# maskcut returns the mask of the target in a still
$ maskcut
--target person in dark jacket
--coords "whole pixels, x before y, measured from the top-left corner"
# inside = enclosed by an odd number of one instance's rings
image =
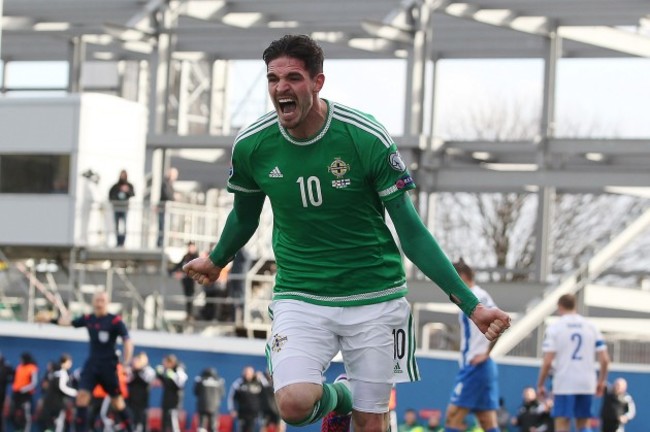
[[[285,429],[285,425],[281,419],[277,403],[275,399],[272,377],[268,370],[264,372],[263,376],[265,380],[262,395],[262,402],[261,407],[263,422],[263,432],[280,432]]]
[[[205,368],[199,376],[195,377],[194,394],[196,398],[197,408],[196,408],[199,418],[199,428],[204,431],[213,432],[218,428],[218,413],[221,401],[225,393],[225,383],[223,378],[219,377],[215,368]]]
[[[169,354],[163,358],[162,365],[156,366],[156,376],[160,380],[162,388],[162,397],[161,401],[162,415],[162,428],[161,432],[180,432],[182,429],[179,422],[179,411],[182,405],[183,395],[183,390],[188,377],[183,367],[179,362],[175,355]]]
[[[156,378],[156,372],[149,364],[148,355],[144,352],[140,352],[133,357],[130,370],[127,373],[127,381],[129,396],[126,402],[132,414],[134,432],[146,432],[148,423],[147,411],[149,407],[150,388],[151,384]]]
[[[228,396],[228,408],[233,418],[237,419],[238,424],[237,429],[240,432],[255,432],[257,421],[262,413],[262,396],[264,389],[264,379],[261,373],[256,373],[253,367],[248,366],[243,369],[242,376],[235,380],[231,385]]]
[[[527,387],[523,390],[522,399],[523,397],[522,403],[517,412],[516,416],[512,418],[512,424],[518,427],[518,431],[527,432],[535,431],[542,421],[542,412],[544,411],[544,407],[538,399],[536,390],[532,387]]]
[[[71,386],[71,380],[69,372],[73,362],[71,356],[67,354],[62,354],[58,362],[54,367],[47,375],[46,379],[48,383],[47,390],[44,396],[40,419],[43,429],[58,432],[63,432],[65,427],[66,403],[67,399],[75,398],[77,394],[77,390]]]
[[[120,247],[124,245],[126,236],[126,221],[129,199],[135,195],[133,185],[127,180],[127,171],[121,170],[118,181],[109,189],[109,199],[113,206],[117,246]]]
[[[604,396],[601,410],[602,432],[624,432],[625,425],[635,417],[636,409],[634,401],[632,397],[627,391],[627,381],[623,378],[619,378],[614,381],[613,386],[608,386],[607,390]]]
[[[193,278],[184,273],[180,273],[183,266],[199,256],[197,250],[195,243],[190,241],[187,246],[187,251],[180,261],[172,268],[171,272],[180,276],[186,305],[186,320],[189,321],[193,319],[193,305],[195,289],[195,282]]]
[[[7,386],[13,381],[14,374],[14,370],[12,366],[5,360],[1,352],[0,354],[0,432],[4,432],[4,425],[5,419],[3,413],[5,402]]]

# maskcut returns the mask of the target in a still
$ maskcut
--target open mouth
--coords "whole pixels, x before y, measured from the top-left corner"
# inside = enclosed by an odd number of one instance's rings
[[[287,98],[282,98],[278,100],[278,104],[281,112],[284,114],[289,114],[295,111],[297,106],[296,103],[293,99]]]

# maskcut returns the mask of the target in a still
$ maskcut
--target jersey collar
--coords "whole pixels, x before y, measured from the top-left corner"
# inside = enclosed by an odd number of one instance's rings
[[[295,145],[306,146],[314,143],[318,141],[325,135],[328,130],[332,120],[333,116],[333,106],[327,99],[323,99],[326,103],[328,108],[328,112],[325,124],[317,134],[311,138],[303,140],[299,140],[290,136],[290,135],[282,125],[278,121],[278,126],[281,133],[286,140]]]

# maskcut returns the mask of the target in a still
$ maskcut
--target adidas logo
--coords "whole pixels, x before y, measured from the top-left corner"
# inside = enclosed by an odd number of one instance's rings
[[[271,178],[282,178],[283,176],[283,175],[278,166],[276,166],[270,171],[269,176]]]
[[[403,371],[400,367],[399,363],[395,363],[394,370],[393,372],[396,373],[403,373]]]

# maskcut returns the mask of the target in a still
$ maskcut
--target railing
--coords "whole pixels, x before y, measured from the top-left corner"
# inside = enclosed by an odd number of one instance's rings
[[[99,248],[114,248],[122,240],[124,249],[158,249],[162,247],[173,247],[184,248],[189,241],[195,242],[199,251],[209,249],[217,240],[225,224],[228,215],[232,208],[232,197],[228,194],[222,194],[224,198],[211,200],[211,204],[196,204],[173,201],[168,201],[160,205],[138,202],[130,203],[124,214],[126,221],[125,227],[122,218],[117,218],[116,211],[121,212],[120,208],[107,201],[90,203],[80,207],[76,214],[78,224],[75,243],[80,246]],[[265,206],[260,219],[260,226],[248,245],[255,256],[269,256],[271,251],[272,213],[269,206]],[[118,239],[118,233],[124,235],[123,239]]]
[[[206,248],[217,238],[229,210],[228,208],[177,202],[166,202],[161,205],[152,205],[140,202],[130,203],[124,211],[119,207],[113,206],[111,202],[93,202],[78,212],[77,217],[80,222],[76,238],[78,243],[87,247],[107,248],[121,246],[130,249],[153,249],[165,246],[184,246],[190,240]]]

